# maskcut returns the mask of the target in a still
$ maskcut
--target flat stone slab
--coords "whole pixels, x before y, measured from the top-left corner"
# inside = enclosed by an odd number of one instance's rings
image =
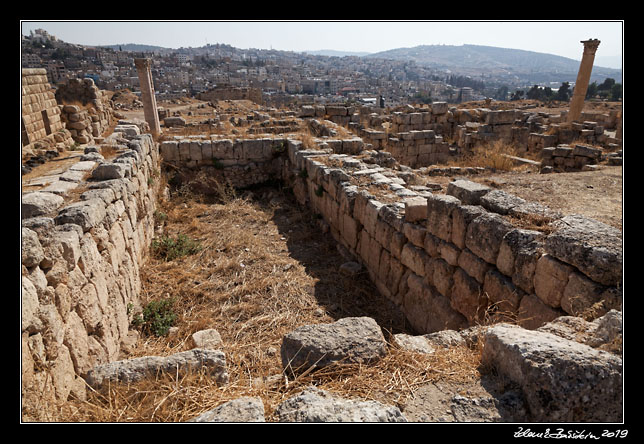
[[[173,373],[178,370],[182,372],[191,369],[195,370],[206,369],[209,374],[213,376],[218,383],[227,383],[229,378],[226,368],[226,361],[224,353],[218,350],[198,349],[193,349],[188,351],[180,352],[166,357],[148,356],[113,362],[97,366],[90,370],[85,378],[86,382],[93,388],[98,388],[108,381],[117,382],[134,382],[159,372],[168,372]]]
[[[79,185],[79,183],[60,180],[57,180],[41,190],[44,192],[48,192],[59,195],[66,195],[70,191],[77,188]]]
[[[279,422],[407,422],[407,420],[397,407],[387,405],[374,401],[370,401],[340,398],[333,395],[328,392],[312,386],[297,395],[282,402],[276,409],[276,414]]]
[[[341,319],[331,324],[319,324],[302,326],[284,336],[281,347],[281,359],[284,368],[296,373],[304,371],[313,366],[317,368],[324,367],[336,363],[368,363],[373,362],[386,355],[387,351],[386,341],[379,326],[373,319],[366,317],[351,317]]]

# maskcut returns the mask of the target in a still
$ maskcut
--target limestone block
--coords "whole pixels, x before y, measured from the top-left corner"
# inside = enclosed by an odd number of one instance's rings
[[[459,199],[464,205],[479,205],[481,197],[490,192],[493,188],[474,182],[460,179],[449,183],[447,190],[447,194],[451,195]]]
[[[385,204],[373,199],[369,199],[366,203],[364,207],[364,214],[362,223],[365,229],[370,235],[375,236],[376,230],[376,225],[378,218],[378,214],[380,210]]]
[[[391,235],[390,247],[389,250],[395,258],[400,259],[402,252],[402,250],[407,240],[406,236],[402,233],[398,231],[393,231]]]
[[[441,239],[447,241],[451,241],[452,233],[452,212],[460,206],[460,200],[452,196],[444,195],[431,195],[427,197],[427,231]]]
[[[403,233],[408,240],[414,245],[419,248],[424,248],[425,239],[426,231],[425,227],[414,223],[409,223],[405,222],[403,226]]]
[[[561,299],[569,277],[573,270],[572,267],[560,261],[548,254],[544,254],[537,261],[534,278],[534,284],[535,294],[545,303],[552,307],[560,307]]]
[[[426,220],[427,216],[427,199],[419,196],[417,197],[408,198],[404,200],[405,208],[405,221],[414,223]]]
[[[341,234],[343,238],[351,249],[355,249],[357,245],[358,237],[358,233],[360,229],[359,225],[351,216],[344,212],[339,212],[339,217],[342,225]]]
[[[515,227],[513,226],[499,215],[492,213],[483,213],[469,223],[465,237],[465,245],[470,251],[491,264],[496,264],[497,256],[504,236]]]
[[[400,262],[404,265],[410,269],[415,273],[420,276],[425,276],[425,264],[429,259],[428,255],[424,250],[417,247],[410,243],[406,243],[403,248],[401,253]]]
[[[54,211],[61,207],[63,205],[64,201],[63,197],[57,195],[52,193],[38,191],[23,194],[21,200],[21,214],[23,219],[28,218],[45,215]]]
[[[509,214],[513,208],[528,203],[523,199],[501,190],[493,190],[480,197],[480,202],[482,206],[490,211],[500,214]]]
[[[461,250],[452,243],[446,242],[441,241],[439,245],[439,253],[441,258],[445,260],[449,264],[454,266],[458,265],[458,259],[460,255]]]
[[[435,102],[431,104],[431,110],[433,115],[442,115],[448,112],[448,103],[446,102]]]
[[[360,422],[374,423],[385,422],[407,422],[407,420],[397,407],[386,405],[379,402],[356,399],[344,399],[316,387],[310,386],[300,393],[284,401],[277,407],[276,412],[279,422],[296,422],[300,423],[315,422],[343,423]]]
[[[622,375],[622,359],[610,353],[594,349],[586,345],[564,339],[546,332],[536,332],[501,323],[487,330],[482,355],[482,364],[494,366],[499,373],[520,385],[527,402],[533,420],[539,422],[618,422],[622,420],[623,402]]]
[[[113,362],[97,366],[90,370],[85,378],[88,384],[92,387],[97,388],[110,381],[134,382],[160,371],[174,373],[178,371],[182,373],[189,369],[197,370],[202,369],[214,377],[217,383],[224,384],[228,382],[228,374],[226,370],[226,362],[224,353],[218,350],[198,349],[175,353],[167,357],[148,356]]]
[[[374,362],[385,356],[387,352],[386,342],[379,326],[373,319],[366,317],[347,317],[330,324],[306,325],[298,328],[283,337],[280,352],[283,367],[294,374],[307,370],[313,365],[319,368],[331,365],[340,361],[344,363],[359,363],[366,364]]]
[[[26,267],[33,267],[39,264],[45,257],[45,255],[37,233],[29,228],[22,227],[21,234],[21,252],[22,264]]]
[[[213,409],[205,412],[187,421],[188,422],[225,423],[244,423],[265,422],[265,414],[263,402],[257,397],[242,397],[224,403]]]
[[[546,238],[545,248],[548,253],[560,260],[574,266],[595,281],[605,285],[616,285],[622,282],[622,233],[617,229],[592,219],[572,214],[552,223],[556,230]]]
[[[444,260],[440,258],[433,258],[427,262],[428,266],[425,268],[426,280],[444,296],[449,298],[451,294],[454,281],[454,274],[457,268],[449,264]]]
[[[483,287],[483,291],[486,295],[490,303],[494,305],[495,311],[501,312],[501,316],[505,314],[510,315],[514,313],[518,310],[520,301],[524,293],[514,285],[511,280],[494,269],[491,269],[486,273]]]
[[[201,142],[199,141],[193,141],[191,142],[190,143],[189,152],[190,160],[199,162],[203,160],[201,149]]]
[[[430,257],[436,257],[440,256],[440,245],[443,241],[437,237],[428,232],[426,232],[424,240],[424,249]]]
[[[567,314],[561,310],[552,307],[546,304],[534,294],[527,294],[522,297],[520,303],[517,318],[519,325],[527,329],[535,329],[561,316]]]
[[[234,159],[233,145],[233,141],[229,139],[219,139],[217,140],[212,140],[211,143],[213,159],[214,158],[221,160],[227,160]]]
[[[453,277],[453,286],[451,290],[451,296],[450,301],[451,307],[460,313],[471,323],[479,318],[483,315],[483,311],[485,307],[485,299],[481,290],[481,286],[476,280],[471,277],[460,268],[456,268]]]
[[[97,226],[102,222],[106,214],[106,206],[104,201],[100,199],[90,199],[90,200],[73,203],[63,208],[54,219],[57,225],[68,223],[70,223],[78,225],[85,231]]]
[[[565,312],[574,316],[579,316],[586,310],[590,309],[593,305],[600,301],[603,291],[603,287],[582,274],[575,271],[572,271],[569,276],[562,295],[560,302],[561,307]]]
[[[481,259],[477,256],[467,249],[463,249],[458,257],[458,266],[464,270],[467,274],[477,280],[480,284],[484,284],[485,275],[492,266],[492,265]]]
[[[222,344],[221,337],[217,330],[213,329],[207,329],[196,332],[191,336],[193,347],[196,348],[216,350],[220,348]]]

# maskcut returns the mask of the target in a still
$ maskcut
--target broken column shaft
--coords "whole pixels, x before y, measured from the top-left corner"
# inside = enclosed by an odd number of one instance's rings
[[[585,97],[588,87],[596,51],[600,43],[599,39],[591,39],[580,42],[584,44],[584,50],[574,89],[567,121],[571,122],[579,120],[584,104]]]
[[[150,68],[151,64],[151,59],[135,59],[135,64],[138,74],[141,92],[141,98],[144,108],[144,114],[146,122],[150,125],[150,131],[154,134],[159,134],[161,130],[157,108],[153,82]]]

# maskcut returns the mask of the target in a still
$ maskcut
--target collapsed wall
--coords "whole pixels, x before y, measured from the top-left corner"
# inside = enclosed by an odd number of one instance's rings
[[[86,189],[74,203],[65,194],[39,191],[23,194],[22,201],[22,379],[24,400],[34,399],[44,402],[65,400],[71,395],[83,400],[86,386],[82,378],[94,366],[116,360],[123,344],[129,339],[129,309],[140,305],[140,268],[146,259],[154,228],[153,214],[157,203],[159,167],[158,147],[149,134],[130,136],[121,131],[115,135],[119,142],[115,147],[117,155],[113,160],[98,162],[83,159],[79,162],[90,176],[81,185]]]
[[[268,177],[281,179],[292,189],[297,201],[319,215],[330,233],[349,255],[362,264],[381,293],[399,305],[416,331],[426,333],[446,329],[459,329],[492,319],[516,321],[525,328],[536,328],[562,315],[597,317],[614,308],[621,309],[622,248],[620,231],[599,222],[579,216],[563,216],[541,206],[500,191],[464,180],[453,181],[445,194],[436,194],[423,187],[407,185],[400,171],[378,165],[378,152],[367,151],[351,155],[356,140],[325,140],[315,149],[304,149],[302,142],[286,138],[213,140],[175,140],[162,142],[160,149],[163,160],[172,163],[175,170],[206,169],[235,186],[261,183]],[[549,220],[549,232],[521,228],[520,220]]]

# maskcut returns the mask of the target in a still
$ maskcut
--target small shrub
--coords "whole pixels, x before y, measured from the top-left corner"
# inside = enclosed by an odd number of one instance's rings
[[[167,334],[170,328],[175,322],[177,318],[177,314],[173,310],[174,298],[166,298],[151,302],[144,307],[143,312],[134,316],[131,324],[140,329],[142,333],[158,336],[163,336]]]
[[[171,261],[177,258],[197,253],[202,249],[199,242],[192,239],[184,234],[179,234],[177,237],[173,238],[167,235],[164,235],[159,238],[153,240],[151,247],[154,255],[167,261]]]
[[[315,193],[318,197],[322,197],[323,193],[324,193],[324,189],[322,185],[319,185],[317,189],[316,188]]]

